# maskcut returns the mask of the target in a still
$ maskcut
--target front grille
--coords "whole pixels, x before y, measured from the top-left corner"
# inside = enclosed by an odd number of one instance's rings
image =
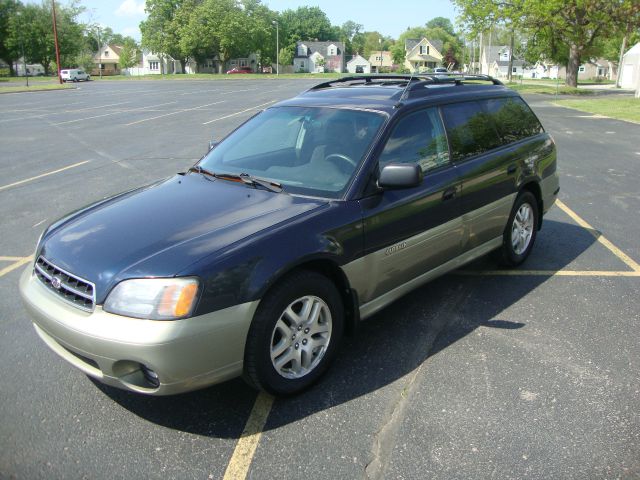
[[[50,290],[64,300],[85,311],[93,312],[95,304],[95,284],[67,272],[61,269],[45,259],[44,257],[40,256],[35,263],[34,273],[43,284]]]

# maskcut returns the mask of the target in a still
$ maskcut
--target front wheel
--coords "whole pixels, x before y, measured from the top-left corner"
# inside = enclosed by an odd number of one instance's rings
[[[503,236],[503,243],[502,247],[499,251],[499,259],[501,263],[507,266],[517,266],[524,262],[529,255],[533,247],[536,237],[539,220],[538,204],[534,195],[528,191],[523,191],[517,197],[512,210],[506,227]]]
[[[343,333],[343,305],[339,294],[333,283],[323,275],[309,271],[299,271],[288,276],[274,287],[263,299],[255,315],[248,334],[245,350],[244,369],[244,378],[253,387],[275,395],[293,394],[306,388],[316,381],[326,370],[334,358]]]

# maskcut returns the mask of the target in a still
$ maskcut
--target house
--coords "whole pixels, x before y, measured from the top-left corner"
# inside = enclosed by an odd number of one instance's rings
[[[603,79],[615,79],[617,74],[617,68],[613,63],[603,58],[599,58],[597,59],[592,59],[579,66],[578,71],[578,80]]]
[[[623,88],[637,88],[640,82],[640,41],[624,54],[622,62],[620,85]]]
[[[441,52],[443,45],[442,41],[438,40],[430,40],[423,38],[421,39],[407,39],[405,42],[405,59],[404,66],[407,70],[422,72],[426,71],[442,64],[443,56]]]
[[[479,70],[477,73],[489,75],[493,75],[494,63],[497,62],[508,62],[510,58],[510,48],[507,46],[485,46],[481,48],[480,54],[479,65]]]
[[[379,73],[382,71],[391,71],[394,67],[392,55],[391,51],[382,51],[378,50],[372,52],[369,58],[369,62],[371,65],[371,73]]]
[[[92,77],[100,75],[105,76],[119,75],[122,71],[119,67],[119,58],[122,46],[112,45],[103,45],[94,56],[93,60],[95,64],[95,66],[91,72]]]
[[[296,45],[296,50],[293,62],[294,71],[298,72],[321,73],[326,71],[341,73],[344,71],[344,46],[342,42],[332,41],[321,42],[311,41],[298,41]]]
[[[348,73],[358,73],[371,74],[371,66],[370,62],[363,57],[359,55],[355,55],[346,65],[346,69]]]
[[[489,71],[489,75],[495,78],[507,78],[508,76],[510,60],[498,60],[493,62],[490,67]],[[522,60],[514,59],[511,66],[512,70],[512,77],[519,77],[524,75],[525,67],[525,62]]]
[[[225,72],[233,68],[242,67],[247,67],[251,68],[252,72],[255,73],[258,71],[259,57],[258,53],[251,53],[246,57],[230,59],[227,63],[226,61]],[[207,72],[204,70],[199,70],[202,72]],[[213,64],[213,60],[211,63]]]
[[[45,75],[45,70],[43,65],[39,63],[32,64],[26,63],[26,71],[29,76],[38,76]],[[15,74],[18,76],[25,76],[25,64],[22,57],[15,61],[13,65]]]

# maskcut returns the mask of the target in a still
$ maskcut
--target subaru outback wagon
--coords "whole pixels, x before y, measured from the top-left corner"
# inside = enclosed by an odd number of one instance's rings
[[[108,385],[153,395],[173,394],[200,388],[241,375],[254,387],[276,394],[292,394],[314,383],[335,358],[342,337],[358,323],[424,283],[494,250],[505,265],[516,266],[529,256],[545,213],[553,204],[559,191],[555,143],[520,96],[490,77],[446,77],[439,74],[412,76],[356,76],[322,83],[251,118],[216,145],[192,169],[156,183],[109,198],[66,216],[47,228],[38,242],[34,261],[21,276],[20,292],[39,336],[52,350],[82,371]]]

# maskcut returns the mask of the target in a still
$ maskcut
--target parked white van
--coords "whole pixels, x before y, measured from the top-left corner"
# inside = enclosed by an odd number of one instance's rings
[[[90,75],[86,73],[80,69],[65,69],[61,71],[61,77],[64,82],[71,81],[76,82],[81,80],[86,81],[90,81]]]

